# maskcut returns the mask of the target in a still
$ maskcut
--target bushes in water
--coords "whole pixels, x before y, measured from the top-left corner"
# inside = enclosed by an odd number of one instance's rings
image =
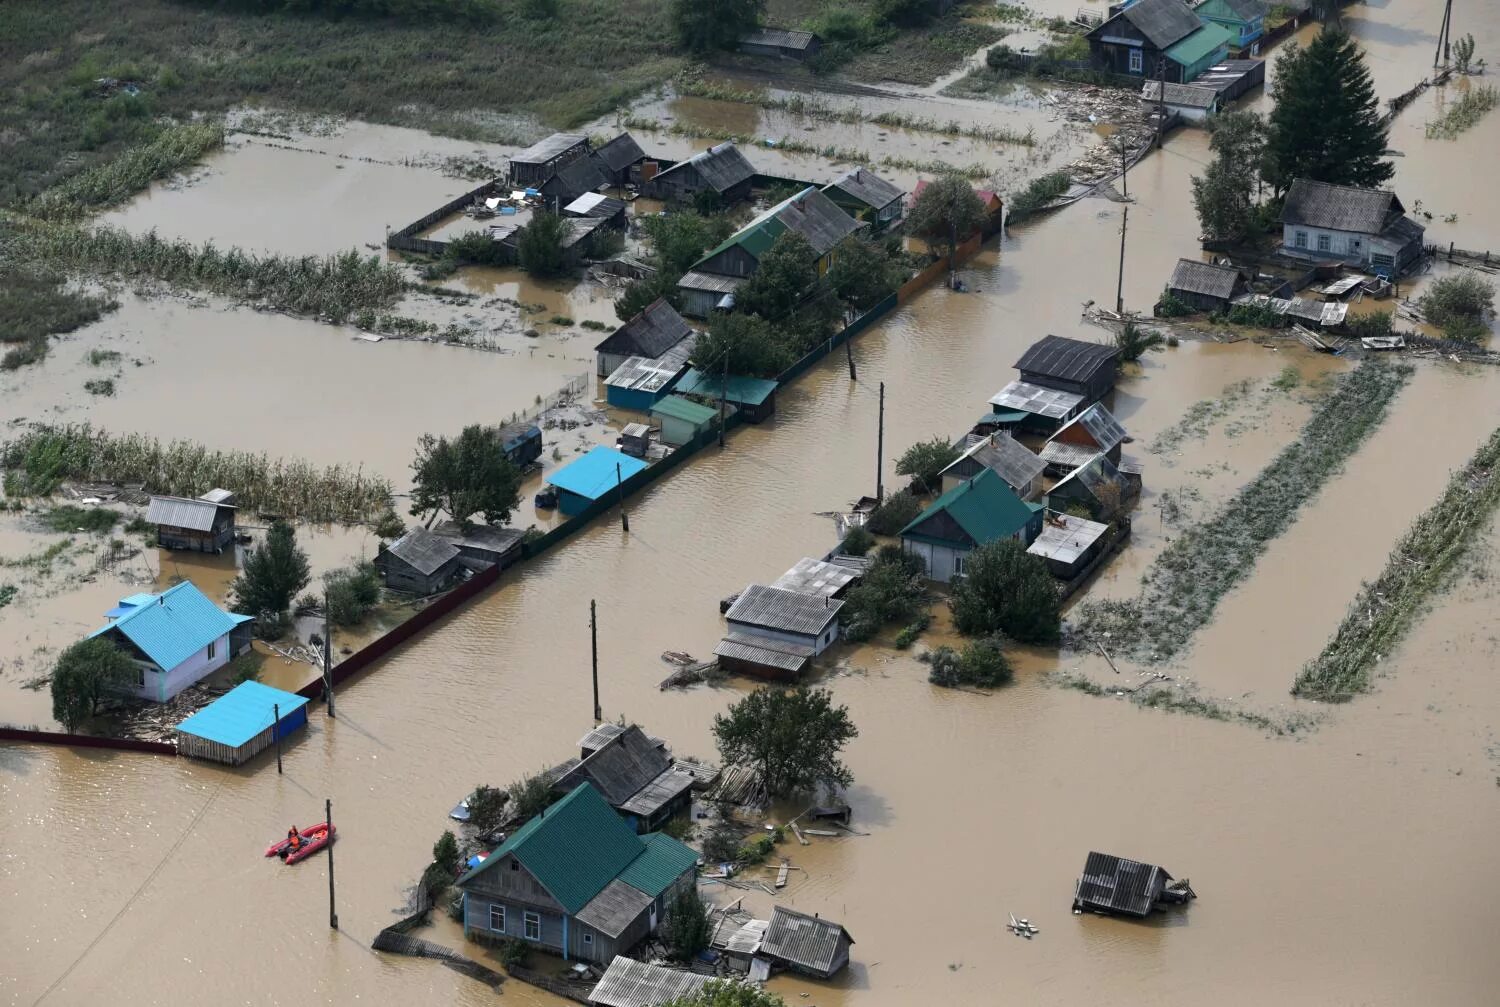
[[[1441,328],[1449,338],[1475,344],[1488,335],[1487,321],[1494,313],[1495,285],[1468,272],[1461,272],[1437,279],[1417,301],[1418,307],[1427,321]]]
[[[85,508],[72,505],[60,505],[50,509],[41,516],[42,523],[51,531],[62,533],[81,531],[96,534],[103,534],[111,531],[120,520],[120,513],[103,507]]]
[[[353,626],[361,623],[372,609],[379,603],[381,595],[381,581],[373,563],[362,563],[354,566],[333,570],[324,575],[325,594],[328,616],[332,623],[341,627]]]
[[[901,530],[921,513],[922,507],[917,497],[907,490],[902,490],[887,497],[870,515],[865,526],[872,534],[889,536],[898,534]]]
[[[1058,639],[1060,627],[1060,599],[1057,583],[1041,559],[1028,554],[1024,545],[1013,538],[980,545],[965,558],[963,576],[954,583],[951,601],[955,627],[964,635],[988,637],[999,633],[1024,643],[1052,643]]]
[[[920,659],[929,665],[929,681],[933,684],[950,688],[965,686],[990,688],[1006,684],[1013,678],[1013,671],[997,640],[984,639],[967,642],[961,651],[945,646],[921,655]]]
[[[1267,305],[1251,303],[1233,305],[1224,316],[1225,320],[1231,324],[1260,328],[1280,329],[1289,325],[1288,319]]]
[[[223,146],[225,134],[223,126],[217,123],[194,123],[166,128],[145,143],[128,149],[117,157],[79,172],[34,198],[26,207],[28,214],[50,221],[72,221],[126,202],[154,180],[165,178],[201,160],[204,155]]]
[[[866,555],[875,545],[875,537],[862,526],[856,526],[847,532],[842,542],[842,549],[845,554],[850,556],[859,557]]]
[[[0,358],[0,370],[14,370],[43,359],[47,353],[49,336],[70,332],[96,321],[106,313],[119,307],[116,301],[68,290],[63,274],[34,266],[11,263],[0,265],[0,318],[5,322],[0,327],[0,344],[13,344]]]
[[[1120,351],[1120,362],[1133,362],[1138,360],[1147,352],[1164,344],[1164,338],[1159,332],[1143,328],[1133,320],[1127,320],[1114,338],[1114,344]]]
[[[1348,316],[1344,325],[1352,337],[1359,338],[1390,336],[1393,332],[1393,315],[1389,312],[1372,312],[1374,313]]]
[[[1029,183],[1025,189],[1011,197],[1009,208],[1009,216],[1030,214],[1042,208],[1068,191],[1071,184],[1071,176],[1065,171],[1056,171],[1040,177]]]
[[[870,639],[886,624],[896,622],[912,622],[920,617],[927,602],[927,593],[920,559],[902,553],[899,547],[889,546],[882,549],[858,584],[849,590],[839,616],[845,639],[855,643]]]
[[[1185,316],[1193,313],[1195,309],[1175,296],[1169,288],[1164,288],[1162,295],[1156,306],[1156,314],[1160,317],[1168,318]]]

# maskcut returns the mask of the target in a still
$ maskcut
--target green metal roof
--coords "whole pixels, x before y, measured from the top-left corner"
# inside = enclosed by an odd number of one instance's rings
[[[742,246],[757,259],[767,251],[788,227],[776,215],[802,193],[800,192],[775,205],[759,215],[743,228],[731,235],[699,259],[700,263],[736,245]]]
[[[758,406],[765,402],[778,387],[775,380],[729,375],[724,397],[730,402],[741,405]],[[689,370],[677,384],[677,392],[684,394],[696,394],[714,398],[719,398],[722,381],[716,376],[709,376],[695,368]]]
[[[716,415],[716,411],[708,406],[697,403],[677,395],[670,395],[651,406],[651,415],[664,416],[684,421],[696,425],[701,425],[712,421]]]
[[[697,858],[696,852],[681,842],[664,833],[653,833],[643,837],[647,849],[619,875],[619,880],[654,898],[660,895],[675,881],[696,864]]]
[[[936,542],[915,529],[933,517],[945,511],[978,545],[1010,537],[1027,525],[1034,513],[992,469],[986,468],[978,475],[961,483],[943,494],[900,532],[901,536]]]
[[[1202,27],[1166,50],[1166,55],[1183,66],[1192,66],[1222,47],[1227,46],[1233,35],[1228,28],[1209,21]]]

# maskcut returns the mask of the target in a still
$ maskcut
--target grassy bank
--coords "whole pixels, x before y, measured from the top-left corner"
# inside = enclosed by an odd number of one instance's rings
[[[126,202],[153,181],[167,177],[198,162],[208,152],[222,148],[225,132],[220,123],[195,123],[167,128],[145,143],[127,150],[117,157],[84,170],[43,193],[27,206],[27,213],[42,219],[54,221],[72,221]]]
[[[1212,518],[1191,527],[1167,545],[1143,576],[1143,592],[1133,600],[1088,602],[1080,608],[1069,632],[1089,640],[1109,639],[1111,649],[1139,661],[1154,662],[1171,659],[1212,616],[1221,597],[1248,577],[1264,548],[1292,524],[1300,507],[1318,493],[1382,422],[1392,399],[1411,377],[1413,367],[1368,361],[1344,378],[1318,408],[1294,441]]]
[[[1443,589],[1454,566],[1493,519],[1500,497],[1500,430],[1496,432],[1451,480],[1441,498],[1412,525],[1390,554],[1386,567],[1375,581],[1363,586],[1342,623],[1322,652],[1302,669],[1292,690],[1295,695],[1327,701],[1344,701],[1369,690],[1375,666],[1395,651],[1429,599]]]
[[[1249,726],[1277,735],[1294,735],[1311,729],[1317,723],[1313,717],[1299,714],[1270,715],[1204,696],[1195,687],[1167,682],[1150,682],[1131,688],[1113,688],[1100,685],[1088,677],[1072,672],[1053,672],[1047,676],[1051,684],[1100,697],[1128,698],[1132,704],[1142,708],[1159,710]]]
[[[0,468],[4,468],[6,496],[43,496],[52,493],[62,480],[144,484],[148,492],[195,497],[217,486],[233,489],[243,510],[317,522],[359,523],[373,519],[391,507],[391,487],[386,480],[339,466],[320,469],[305,461],[279,459],[238,451],[218,451],[187,441],[163,442],[143,435],[113,435],[87,425],[36,426],[0,447]]]

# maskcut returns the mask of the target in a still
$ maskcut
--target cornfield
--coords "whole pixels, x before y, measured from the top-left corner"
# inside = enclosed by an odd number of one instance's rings
[[[26,207],[29,213],[39,218],[52,221],[75,221],[85,216],[128,201],[153,180],[164,178],[199,161],[207,152],[223,147],[225,134],[223,126],[216,123],[200,123],[169,127],[147,143],[128,149],[118,157],[80,172],[39,195]]]
[[[1363,586],[1342,623],[1323,651],[1303,668],[1291,689],[1294,695],[1327,701],[1343,701],[1370,688],[1372,670],[1384,658],[1391,656],[1429,598],[1445,586],[1446,576],[1480,531],[1488,526],[1500,501],[1500,430],[1496,431],[1461,471],[1454,475],[1441,498],[1413,524],[1391,553],[1386,566],[1376,581]]]
[[[263,454],[214,450],[186,440],[167,443],[139,434],[116,436],[86,424],[34,427],[0,447],[0,467],[6,470],[6,495],[48,495],[63,480],[142,484],[149,493],[194,497],[219,486],[236,492],[241,509],[308,521],[354,524],[375,520],[391,507],[391,486],[385,479],[337,465],[321,470],[303,459],[272,459]]]

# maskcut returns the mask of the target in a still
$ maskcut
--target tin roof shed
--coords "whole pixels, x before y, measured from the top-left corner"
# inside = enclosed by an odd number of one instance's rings
[[[655,1007],[698,992],[710,978],[692,972],[666,968],[617,955],[589,996],[589,1003],[598,1007]]]
[[[620,481],[629,478],[647,467],[645,462],[610,447],[599,445],[563,468],[546,475],[546,483],[589,500],[597,500],[616,487]]]

